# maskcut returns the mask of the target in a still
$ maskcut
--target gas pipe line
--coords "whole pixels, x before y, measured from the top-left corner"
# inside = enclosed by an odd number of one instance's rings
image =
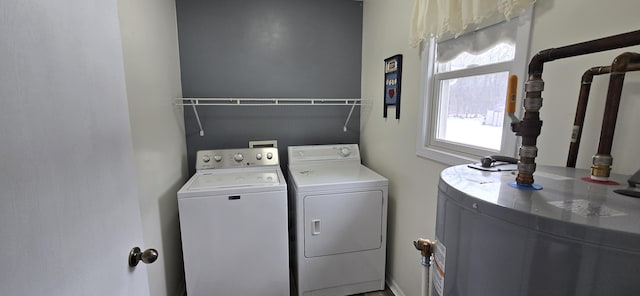
[[[566,167],[575,168],[576,165],[578,152],[580,147],[581,139],[589,97],[591,87],[594,76],[609,74],[611,71],[611,66],[601,66],[597,67],[593,67],[585,71],[582,77],[581,82],[574,121],[574,124],[567,159]],[[626,72],[640,71],[640,63],[632,63],[626,66]]]
[[[640,63],[640,54],[636,53],[626,52],[616,57],[612,63],[609,83],[599,143],[597,153],[592,158],[591,175],[591,179],[605,181],[609,178],[613,159],[611,155],[611,151],[616,122],[624,80],[628,65],[632,63]]]
[[[523,104],[525,111],[522,121],[512,124],[512,129],[517,135],[522,137],[522,144],[519,151],[518,174],[516,178],[516,183],[521,186],[527,186],[531,187],[534,183],[533,174],[536,168],[535,158],[537,157],[538,150],[536,145],[537,139],[540,134],[542,123],[539,116],[539,112],[542,106],[542,92],[544,89],[544,82],[542,78],[543,67],[544,63],[559,59],[616,49],[640,44],[640,30],[630,32],[611,36],[566,46],[557,48],[546,49],[537,53],[530,61],[528,71],[528,79],[525,84],[525,96]]]

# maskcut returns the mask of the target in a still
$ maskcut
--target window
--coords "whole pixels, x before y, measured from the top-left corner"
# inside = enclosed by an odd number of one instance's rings
[[[422,122],[418,137],[417,155],[453,165],[472,162],[483,156],[495,154],[516,156],[517,139],[510,128],[510,121],[504,112],[508,78],[512,73],[519,76],[518,89],[522,89],[522,84],[525,79],[531,10],[522,16],[487,27],[455,38],[437,42],[432,39],[422,53],[424,84],[422,90],[423,98],[421,106]],[[518,104],[523,94],[519,93]]]

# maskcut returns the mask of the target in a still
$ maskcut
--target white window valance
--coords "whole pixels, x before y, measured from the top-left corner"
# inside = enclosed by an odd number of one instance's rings
[[[476,38],[464,38],[465,34],[459,38],[445,40],[437,44],[438,51],[436,57],[436,61],[439,63],[444,63],[449,61],[464,52],[474,54],[478,54],[484,52],[502,42],[515,45],[517,36],[517,21],[511,21],[507,22],[501,22],[473,33],[476,34]]]
[[[439,40],[443,40],[458,36],[462,34],[495,24],[509,18],[519,16],[537,0],[415,0],[410,28],[411,30],[409,43],[412,47],[416,47],[423,41],[429,40],[430,37],[435,37]]]

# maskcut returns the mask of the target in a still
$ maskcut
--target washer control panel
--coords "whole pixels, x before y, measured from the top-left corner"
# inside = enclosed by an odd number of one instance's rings
[[[279,165],[278,151],[277,148],[269,147],[264,147],[262,148],[244,148],[232,149],[210,150],[203,150],[197,151],[196,158],[196,170],[211,169],[236,168],[243,167],[268,166]]]

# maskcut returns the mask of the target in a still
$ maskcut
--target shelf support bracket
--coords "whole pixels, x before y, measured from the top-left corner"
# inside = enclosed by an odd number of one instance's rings
[[[349,122],[355,107],[357,102],[357,100],[353,100],[353,104],[352,104],[351,108],[344,125],[343,128],[343,132],[347,132],[347,126]],[[348,104],[348,100],[344,102]]]
[[[197,111],[196,105],[198,104],[197,99],[194,103],[194,100],[191,100],[192,106],[194,113],[196,119],[199,127],[199,134],[202,138],[204,136],[204,132],[201,121],[199,115]]]

